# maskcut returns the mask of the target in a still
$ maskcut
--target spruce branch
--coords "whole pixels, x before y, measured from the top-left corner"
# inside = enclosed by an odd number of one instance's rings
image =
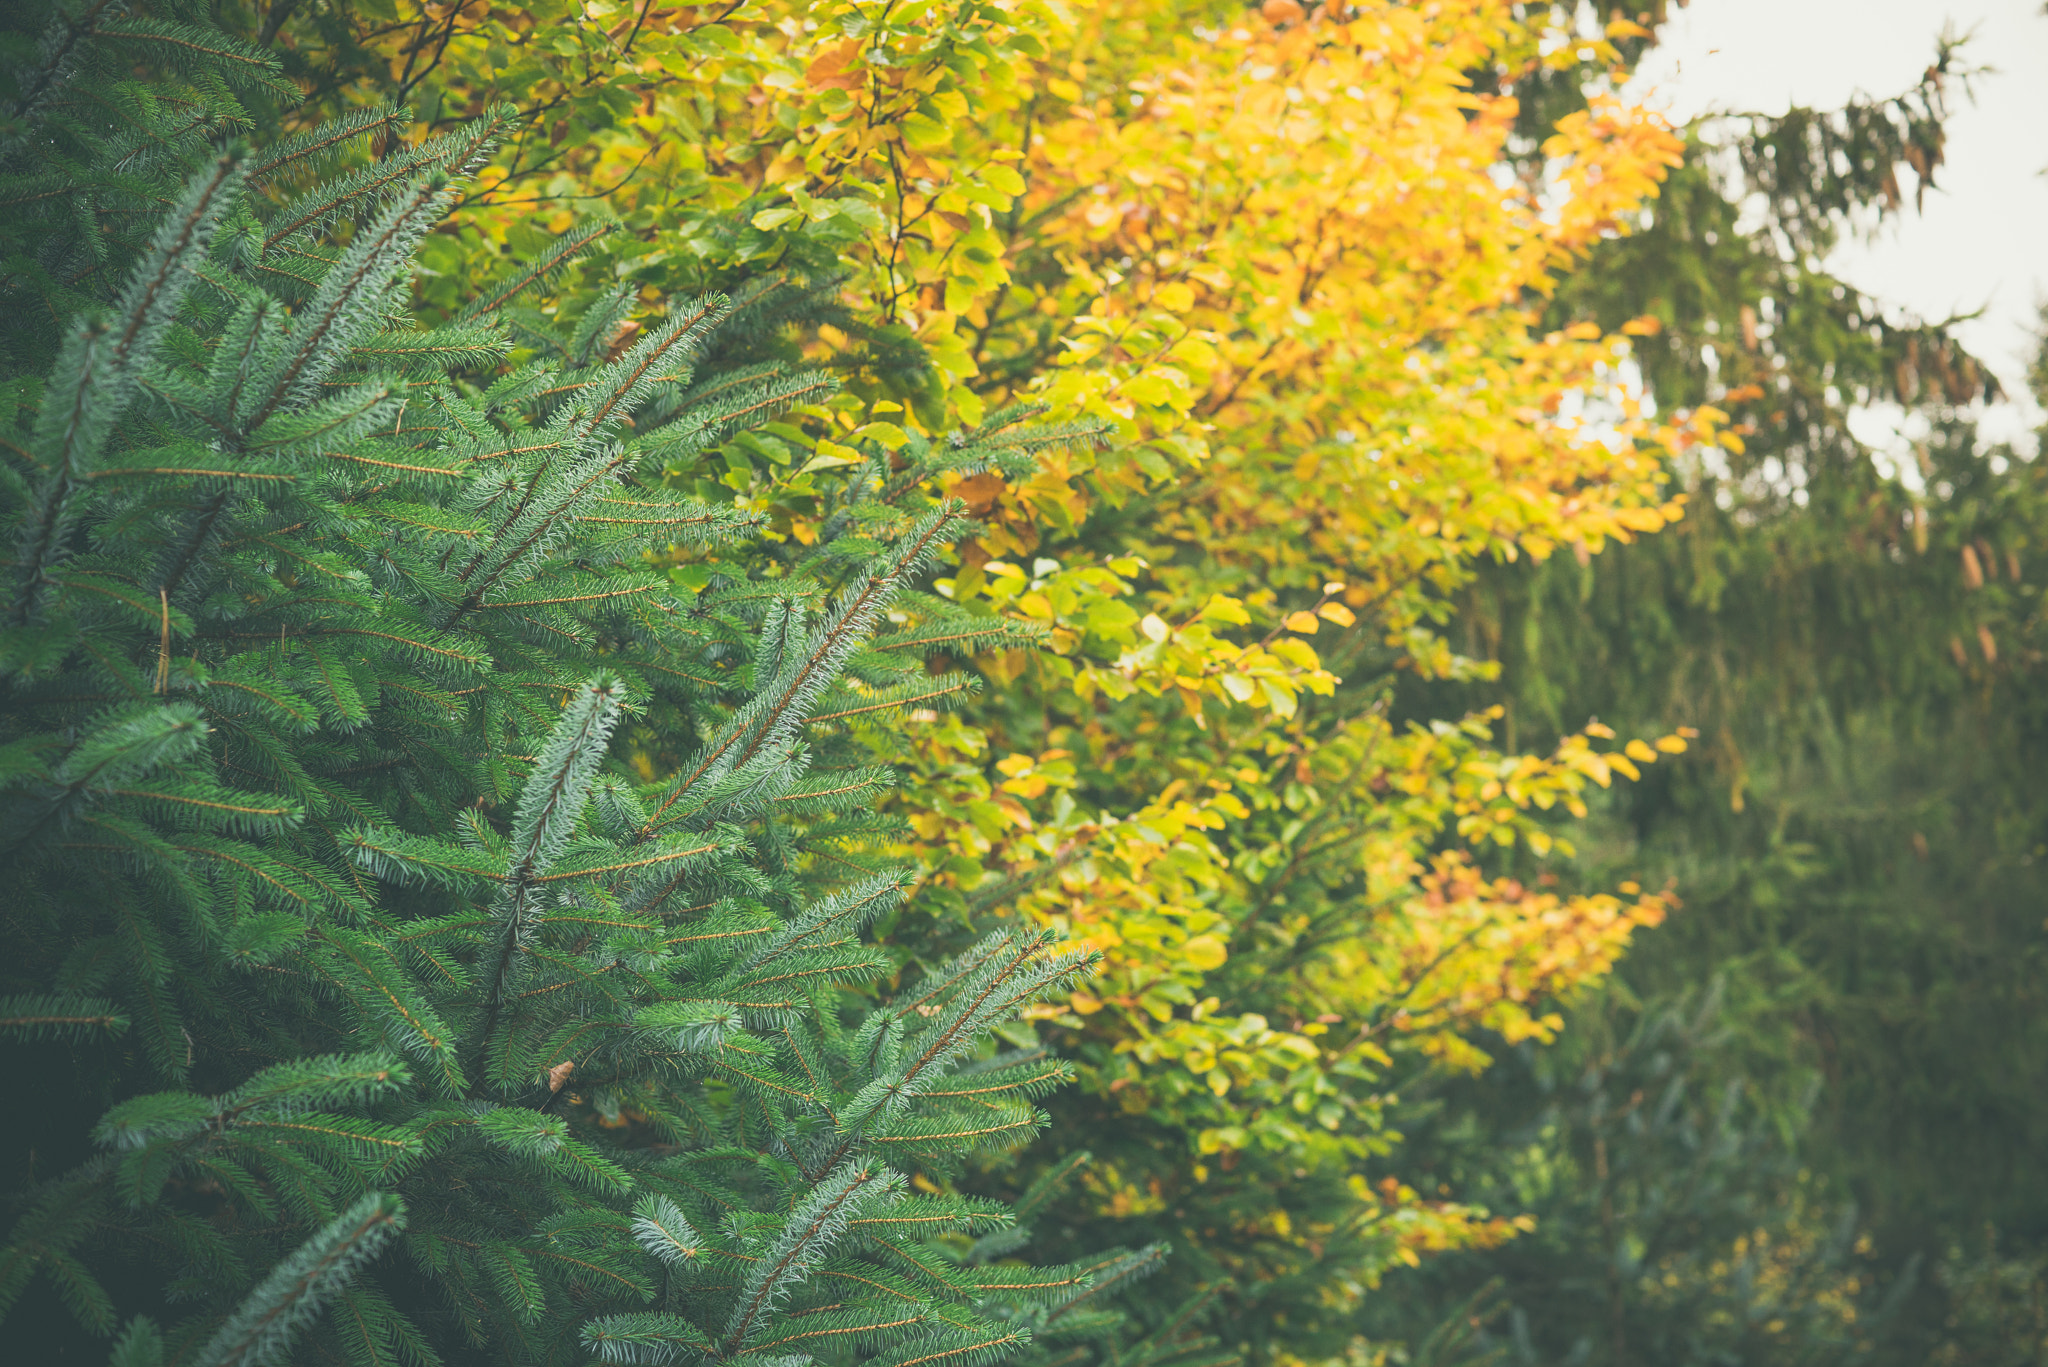
[[[562,850],[581,815],[623,704],[623,690],[616,679],[601,675],[584,686],[563,715],[540,752],[516,810],[511,835],[512,865],[494,911],[499,927],[479,1040],[487,1047],[496,1034],[500,1017],[512,988],[515,962],[530,935],[534,901],[541,880]]]
[[[805,706],[823,690],[873,626],[905,581],[929,562],[941,544],[963,524],[958,503],[951,500],[921,517],[893,550],[879,573],[865,574],[843,591],[831,614],[810,639],[801,657],[778,671],[767,693],[743,708],[715,742],[693,760],[689,769],[674,783],[638,835],[648,839],[665,824],[670,809],[708,775],[717,776],[748,763],[765,746],[775,742],[786,744],[805,717]]]
[[[853,1165],[825,1179],[788,1217],[781,1235],[748,1276],[722,1336],[722,1352],[729,1356],[740,1350],[752,1328],[776,1302],[790,1294],[827,1255],[856,1213],[897,1194],[904,1180],[894,1172],[873,1163]]]
[[[12,620],[18,627],[33,619],[45,591],[51,567],[63,554],[78,495],[113,428],[125,415],[143,368],[152,360],[167,327],[194,279],[194,264],[203,258],[241,180],[240,158],[224,154],[191,178],[175,208],[153,236],[150,247],[119,296],[111,321],[79,323],[60,356],[55,381],[46,397],[31,438],[31,450],[48,473],[22,533]]]
[[[298,98],[300,91],[282,78],[280,63],[274,56],[240,40],[194,25],[134,15],[111,19],[99,25],[95,36],[128,46],[136,50],[131,56],[160,61],[176,69],[201,70],[223,76],[231,83],[289,98]]]
[[[130,1018],[117,1005],[105,998],[56,994],[0,997],[0,1031],[17,1038],[36,1040],[61,1038],[82,1039],[98,1035],[117,1037],[129,1030]]]
[[[667,1266],[674,1267],[685,1265],[698,1258],[702,1250],[702,1241],[684,1213],[670,1198],[659,1194],[641,1198],[634,1208],[633,1236],[641,1246]]]
[[[250,182],[260,185],[267,184],[284,170],[317,163],[354,141],[383,134],[395,135],[411,122],[413,110],[401,105],[384,105],[378,107],[345,111],[335,119],[286,141],[257,160],[248,171]]]
[[[298,1334],[306,1328],[325,1305],[405,1225],[404,1206],[396,1197],[371,1193],[325,1227],[274,1269],[195,1356],[196,1367],[264,1367],[280,1360]]]
[[[305,401],[314,397],[318,382],[345,358],[357,335],[377,328],[377,307],[399,273],[405,269],[420,237],[443,215],[450,200],[445,177],[433,175],[421,179],[346,250],[303,310],[295,317],[285,345],[259,365],[255,400],[244,430],[258,429],[290,399]]]
[[[590,246],[620,228],[616,222],[603,219],[585,219],[551,242],[540,256],[525,264],[513,275],[466,305],[457,315],[457,322],[465,324],[481,322],[489,318],[526,290],[554,278]]]

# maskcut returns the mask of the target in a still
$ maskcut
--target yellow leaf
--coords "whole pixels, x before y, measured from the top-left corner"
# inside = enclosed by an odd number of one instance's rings
[[[1276,716],[1284,719],[1294,717],[1298,706],[1295,692],[1287,681],[1266,676],[1260,682],[1268,705]]]
[[[905,140],[912,146],[921,150],[937,150],[949,146],[953,136],[952,130],[937,120],[920,113],[911,113],[902,119],[900,125]]]
[[[1321,661],[1314,649],[1306,642],[1294,637],[1280,637],[1272,642],[1268,648],[1275,656],[1299,669],[1306,671],[1319,671]],[[1310,682],[1313,687],[1315,682],[1312,678]]]
[[[1222,966],[1227,958],[1227,947],[1223,939],[1213,934],[1205,934],[1191,938],[1182,945],[1182,957],[1191,966],[1203,972],[1212,971]]]
[[[798,474],[807,473],[815,470],[859,464],[863,459],[859,452],[828,440],[820,440],[815,449],[816,453],[799,469]]]
[[[1316,634],[1319,626],[1316,616],[1306,611],[1297,611],[1287,617],[1285,623],[1288,630],[1308,635]]]
[[[1219,621],[1234,625],[1248,625],[1251,619],[1242,602],[1236,598],[1218,593],[1212,595],[1201,611],[1201,616],[1205,619]]]
[[[1351,610],[1341,602],[1331,601],[1322,604],[1316,611],[1319,616],[1340,626],[1347,627],[1353,625],[1356,619]]]
[[[899,424],[883,421],[866,423],[857,429],[853,435],[874,440],[888,450],[895,451],[909,442],[909,435]]]
[[[1631,739],[1624,748],[1626,755],[1640,763],[1654,763],[1657,758],[1657,752],[1640,739]]]

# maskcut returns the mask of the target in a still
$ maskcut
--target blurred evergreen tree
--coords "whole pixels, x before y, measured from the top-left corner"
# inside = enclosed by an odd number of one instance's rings
[[[1843,234],[1875,230],[1935,184],[1951,101],[1970,73],[1947,42],[1913,91],[1832,111],[1705,119],[1643,230],[1607,245],[1561,288],[1552,321],[1659,319],[1636,349],[1647,392],[1666,410],[1713,404],[1734,416],[1736,440],[1679,471],[1692,500],[1684,523],[1642,543],[1495,572],[1460,605],[1465,648],[1505,667],[1495,695],[1524,747],[1596,716],[1628,734],[1692,725],[1704,734],[1692,758],[1609,798],[1604,841],[1584,841],[1576,877],[1672,880],[1686,907],[1635,947],[1613,986],[1573,1007],[1565,1045],[1545,1057],[1521,1051],[1482,1081],[1414,1094],[1409,1153],[1428,1152],[1457,1195],[1538,1217],[1530,1240],[1411,1273],[1377,1302],[1376,1334],[1409,1339],[1478,1284],[1501,1283],[1500,1311],[1476,1341],[1515,1363],[2037,1362],[2042,1342],[2015,1338],[2039,1297],[2038,1253],[2048,1244],[2048,1186],[2034,1157],[2048,1140],[2043,853],[2048,853],[2038,580],[2027,575],[2048,518],[2048,492],[2037,466],[1979,440],[1970,406],[1998,389],[1944,323],[1906,319],[1826,273],[1823,262]],[[1908,453],[1872,452],[1849,428],[1852,407],[1895,404],[1925,432]]]

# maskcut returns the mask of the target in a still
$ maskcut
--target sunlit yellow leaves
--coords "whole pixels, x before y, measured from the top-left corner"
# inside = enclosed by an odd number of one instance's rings
[[[1510,99],[1477,93],[1460,72],[1534,59],[1549,30],[1493,0],[1351,6],[1343,23],[1292,11],[1199,33],[1149,0],[1120,0],[1076,14],[1027,139],[1014,140],[1032,229],[1006,239],[1010,277],[973,309],[933,298],[984,342],[981,383],[1040,346],[1051,366],[1023,388],[1057,412],[1112,422],[1111,447],[1070,461],[1071,500],[1001,490],[985,503],[995,524],[942,593],[1044,626],[1053,654],[994,676],[1042,692],[1075,783],[1037,788],[1038,760],[1004,760],[989,792],[1025,807],[976,854],[979,867],[1026,879],[1051,858],[1068,862],[1006,910],[1057,926],[1105,955],[1103,975],[1082,999],[1040,1009],[1035,1019],[1118,1060],[1089,1077],[1123,1108],[1192,1137],[1195,1181],[1242,1151],[1384,1159],[1393,1151],[1367,1082],[1419,1057],[1462,1069],[1484,1064],[1475,1034],[1543,1041],[1559,1029],[1555,1000],[1606,973],[1631,937],[1672,905],[1635,889],[1581,897],[1485,872],[1506,850],[1569,857],[1565,815],[1584,816],[1597,792],[1684,748],[1681,736],[1621,743],[1597,724],[1540,755],[1501,754],[1488,716],[1402,727],[1327,662],[1383,646],[1415,677],[1479,682],[1492,667],[1461,656],[1439,631],[1443,603],[1480,560],[1582,554],[1661,529],[1683,513],[1664,485],[1664,457],[1717,439],[1724,420],[1709,410],[1650,421],[1624,382],[1632,338],[1653,334],[1654,319],[1607,337],[1587,324],[1539,334],[1530,305],[1592,240],[1625,230],[1678,149],[1657,118],[1605,99],[1552,130],[1547,180],[1497,179],[1519,111]],[[1375,1218],[1403,1224],[1402,1254],[1513,1235],[1515,1227],[1360,1183]],[[1084,534],[1096,508],[1142,494],[1148,565],[1039,559],[1041,538]],[[1613,51],[1597,31],[1565,50],[1564,65]],[[1110,1182],[1113,1211],[1157,1196]],[[1306,885],[1347,889],[1321,913]]]
[[[635,232],[623,250],[650,280],[682,289],[702,288],[694,262],[720,267],[822,250],[847,266],[843,300],[861,319],[916,333],[938,367],[928,387],[904,395],[928,429],[981,418],[987,399],[964,381],[979,373],[978,344],[931,320],[938,313],[984,325],[988,299],[1009,283],[1009,246],[993,225],[1028,187],[1018,165],[1022,107],[1035,96],[1036,65],[1065,23],[1057,11],[1033,2],[941,11],[923,0],[883,7],[773,0],[738,11],[655,6],[612,27],[601,7],[565,6],[550,18],[530,6],[467,5],[432,36],[431,105],[444,109],[473,105],[493,89],[546,113],[531,135],[506,148],[454,222],[492,255],[508,237],[539,223],[599,198]],[[392,25],[359,36],[373,47],[412,42],[410,27]],[[392,52],[392,72],[415,70],[404,49]]]
[[[1216,35],[1149,21],[1148,0],[1124,0],[1089,16],[1074,47],[1075,98],[1032,139],[1030,203],[1065,209],[1040,231],[1061,254],[1088,343],[1066,356],[1067,365],[1117,377],[1095,400],[1142,438],[1199,417],[1222,458],[1167,507],[1167,529],[1212,554],[1294,577],[1342,569],[1352,585],[1336,608],[1399,626],[1482,554],[1547,556],[1557,545],[1599,546],[1665,526],[1679,511],[1661,492],[1659,454],[1679,436],[1631,417],[1596,440],[1575,417],[1580,396],[1614,389],[1626,345],[1585,327],[1531,339],[1522,299],[1597,235],[1619,230],[1677,156],[1677,141],[1653,116],[1603,99],[1553,133],[1554,203],[1503,195],[1492,179],[1516,112],[1513,100],[1475,95],[1457,73],[1526,41],[1504,5],[1475,0],[1423,10],[1391,3],[1352,6],[1345,22],[1247,22]],[[1204,351],[1163,365],[1158,350],[1199,335]],[[1057,402],[1085,404],[1089,390],[1070,381],[1047,389]]]
[[[996,770],[1007,777],[1000,790],[1027,799],[1040,797],[1051,787],[1067,788],[1073,786],[1076,771],[1067,751],[1053,748],[1034,759],[1023,755],[1010,755],[997,763]]]
[[[1630,350],[1658,321],[1539,330],[1540,301],[1590,243],[1628,230],[1679,148],[1660,118],[1602,94],[1546,132],[1542,157],[1511,161],[1521,109],[1506,90],[1535,62],[1605,75],[1630,24],[1567,32],[1565,11],[1498,0],[1376,1],[1194,12],[1158,0],[863,7],[771,2],[742,12],[665,11],[603,83],[630,113],[549,149],[552,194],[605,192],[633,233],[620,264],[641,273],[649,304],[717,270],[814,257],[840,263],[839,305],[924,353],[917,381],[855,374],[842,395],[791,424],[793,457],[769,471],[736,456],[716,478],[810,545],[823,522],[805,484],[1024,402],[1105,428],[1104,442],[1046,451],[1029,475],[984,471],[939,482],[984,524],[934,585],[957,608],[1031,623],[1045,644],[974,661],[1002,703],[985,714],[925,713],[874,741],[880,758],[915,768],[896,801],[933,899],[1021,889],[982,910],[1054,926],[1104,957],[1100,978],[1031,1014],[1039,1027],[1108,1061],[1086,1079],[1124,1110],[1180,1129],[1196,1181],[1247,1151],[1383,1164],[1394,1151],[1378,1080],[1424,1060],[1462,1069],[1485,1062],[1472,1038],[1549,1039],[1559,997],[1606,974],[1633,934],[1669,912],[1663,894],[1567,895],[1528,870],[1572,854],[1567,815],[1687,745],[1685,735],[1617,741],[1597,722],[1539,754],[1502,753],[1489,712],[1413,727],[1389,721],[1398,677],[1481,685],[1493,669],[1445,636],[1446,603],[1481,561],[1580,555],[1662,529],[1684,513],[1664,479],[1667,455],[1739,440],[1715,408],[1651,417],[1629,384]],[[1516,1227],[1356,1174],[1353,1219],[1385,1222],[1400,1255],[1509,1237]],[[496,9],[446,55],[464,99],[487,79],[491,44],[524,52],[534,19]],[[462,219],[492,250],[534,214],[532,180],[496,175]],[[536,100],[589,102],[593,58],[518,57]],[[845,361],[865,344],[822,326],[794,341],[816,360]],[[1102,1199],[1119,1211],[1165,1198],[1111,1174]],[[1273,1241],[1308,1240],[1308,1220],[1279,1211]]]
[[[1061,675],[1079,698],[1179,697],[1199,725],[1205,725],[1204,700],[1246,705],[1284,719],[1294,714],[1302,693],[1330,695],[1338,683],[1305,642],[1272,634],[1261,640],[1241,644],[1228,633],[1251,624],[1250,610],[1240,598],[1214,593],[1188,618],[1175,625],[1155,613],[1140,614],[1125,601],[1137,585],[1105,565],[1062,568],[1054,561],[1039,561],[1043,573],[1028,580],[1009,562],[990,561],[939,583],[940,592],[966,603],[977,594],[1019,616],[1050,626],[1053,650],[1072,659]],[[1135,576],[1143,566],[1125,559],[1121,566]]]
[[[1637,928],[1658,924],[1668,912],[1671,900],[1625,885],[1624,894],[1566,897],[1530,889],[1511,879],[1486,879],[1465,857],[1438,855],[1420,881],[1422,893],[1404,916],[1386,918],[1387,938],[1361,937],[1357,948],[1338,957],[1335,972],[1389,975],[1388,985],[1403,992],[1396,1029],[1419,1038],[1425,1050],[1461,1067],[1483,1066],[1486,1058],[1467,1041],[1469,1025],[1479,1024],[1508,1041],[1550,1038],[1562,1022],[1554,1013],[1535,1009],[1536,1004],[1607,973]],[[1485,959],[1488,971],[1474,974],[1450,949]]]
[[[1212,594],[1200,611],[1200,619],[1232,626],[1249,625],[1250,617],[1241,600],[1222,594]]]
[[[1307,1113],[1334,1124],[1336,1112],[1316,1111],[1317,1079],[1336,1065],[1386,1067],[1386,1033],[1453,1067],[1483,1065],[1468,1035],[1481,1027],[1508,1040],[1551,1038],[1559,1020],[1546,1003],[1607,973],[1636,930],[1662,920],[1672,902],[1623,883],[1620,895],[1566,896],[1482,873],[1471,854],[1430,850],[1449,825],[1468,841],[1524,841],[1544,855],[1563,844],[1539,816],[1634,763],[1621,751],[1598,751],[1586,733],[1569,738],[1549,757],[1503,755],[1488,748],[1486,720],[1400,729],[1369,717],[1328,740],[1281,794],[1254,768],[1214,781],[1204,802],[1176,781],[1154,806],[1088,836],[1073,813],[1064,819],[1092,852],[1062,875],[1059,888],[1026,897],[1018,905],[1110,956],[1087,1011],[1067,1018],[1076,1028],[1111,1029],[1117,1051],[1142,1070],[1124,1075],[1127,1102],[1149,1095],[1144,1065],[1178,1062],[1201,1076],[1205,1093],[1258,1120],[1258,1134],[1296,1135]],[[1232,958],[1228,921],[1203,908],[1232,883],[1219,841],[1261,805],[1321,816],[1318,784],[1353,777],[1360,791],[1405,794],[1357,810],[1354,855],[1369,881],[1361,913],[1298,972],[1304,1024],[1287,1031],[1258,1015],[1231,1016],[1201,987]],[[1018,826],[1032,833],[1010,846],[1026,867],[1070,838],[1057,817]],[[1069,759],[1066,750],[1006,758],[997,767],[1014,785]],[[1297,857],[1282,846],[1265,859],[1237,859],[1236,875],[1260,884]],[[1238,1125],[1212,1124],[1204,1128],[1204,1152],[1230,1148]],[[1317,825],[1291,838],[1319,844],[1341,828]],[[1063,1012],[1046,1007],[1038,1018],[1058,1023]]]

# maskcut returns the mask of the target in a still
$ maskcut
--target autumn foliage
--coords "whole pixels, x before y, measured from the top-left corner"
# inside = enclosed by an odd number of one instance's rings
[[[1597,723],[1549,756],[1500,752],[1487,717],[1408,720],[1398,681],[1470,675],[1440,631],[1449,595],[1481,561],[1593,554],[1679,518],[1666,458],[1716,434],[1713,409],[1649,417],[1624,379],[1630,329],[1537,331],[1535,308],[1590,244],[1629,229],[1680,150],[1656,116],[1596,93],[1529,147],[1518,141],[1516,81],[1592,79],[1619,61],[1609,33],[1574,33],[1498,0],[1187,10],[1131,0],[1075,11],[1040,5],[801,5],[566,12],[471,7],[446,35],[406,29],[384,37],[391,73],[437,59],[430,84],[463,101],[511,84],[542,108],[533,143],[501,161],[445,246],[452,272],[476,271],[523,233],[573,222],[571,191],[599,191],[625,228],[614,269],[650,300],[735,268],[831,269],[848,322],[809,333],[805,351],[851,381],[770,450],[757,446],[672,476],[762,512],[799,544],[816,535],[815,480],[860,454],[1024,401],[1105,433],[1018,480],[979,474],[950,488],[990,524],[937,584],[955,603],[1041,627],[1043,648],[980,658],[989,700],[872,740],[919,764],[900,801],[935,915],[1030,916],[1105,952],[1103,976],[1039,1022],[1049,1042],[1083,1048],[1087,1081],[1120,1115],[1176,1133],[1184,1158],[1099,1179],[1102,1193],[1224,1181],[1217,1159],[1245,1150],[1317,1154],[1350,1173],[1359,1211],[1322,1222],[1383,1221],[1386,1194],[1360,1174],[1385,1147],[1382,1083],[1405,1055],[1481,1068],[1486,1039],[1548,1038],[1560,999],[1606,972],[1636,929],[1669,913],[1664,893],[1566,894],[1540,863],[1570,847],[1553,814],[1584,811],[1584,793],[1685,746],[1682,736],[1618,746]],[[1483,1235],[1487,1222],[1448,1208],[1371,1257]],[[1540,877],[1488,873],[1506,848],[1532,851]],[[921,367],[879,364],[890,343],[918,348]]]
[[[842,380],[839,391],[664,470],[667,486],[725,504],[766,529],[768,550],[670,548],[655,557],[682,590],[754,575],[827,534],[835,479],[1026,405],[1070,437],[1026,471],[931,476],[985,526],[952,544],[932,588],[955,609],[1018,626],[1035,644],[982,652],[968,639],[932,669],[971,667],[986,687],[945,686],[900,729],[836,713],[840,730],[911,773],[889,804],[920,887],[888,928],[906,986],[971,928],[1032,922],[1101,953],[1099,977],[1036,1008],[1016,1039],[1076,1057],[1082,1081],[1027,1167],[1090,1148],[1102,1159],[1074,1196],[1103,1243],[1171,1236],[1191,1277],[1236,1281],[1236,1314],[1295,1315],[1303,1355],[1387,1267],[1437,1249],[1514,1237],[1515,1219],[1404,1185],[1395,1113],[1400,1078],[1418,1069],[1483,1070],[1492,1048],[1556,1035],[1560,1009],[1677,905],[1669,890],[1573,890],[1570,827],[1591,793],[1687,749],[1685,734],[1621,738],[1592,719],[1547,753],[1520,753],[1494,713],[1429,715],[1432,684],[1484,675],[1444,631],[1452,596],[1482,563],[1595,555],[1683,516],[1666,474],[1672,455],[1720,439],[1715,409],[1651,413],[1628,379],[1631,342],[1656,324],[1539,326],[1552,287],[1595,243],[1631,231],[1681,150],[1661,119],[1605,93],[1622,35],[1507,0],[1221,4],[769,0],[753,7],[477,2],[402,12],[365,2],[347,30],[285,28],[284,42],[338,75],[321,98],[340,105],[410,102],[402,143],[501,97],[519,101],[525,120],[423,251],[422,306],[449,310],[539,244],[587,231],[600,253],[547,306],[565,323],[621,287],[644,309],[769,278],[823,301],[777,344]],[[1589,92],[1531,141],[1516,88],[1541,82]],[[685,744],[651,719],[635,736],[644,777],[661,778]],[[628,324],[602,342],[615,357],[636,338]]]

